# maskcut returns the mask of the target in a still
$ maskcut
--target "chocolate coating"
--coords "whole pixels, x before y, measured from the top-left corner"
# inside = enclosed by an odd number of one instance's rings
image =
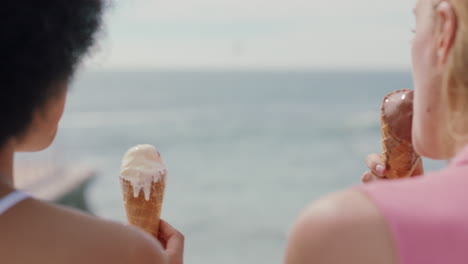
[[[412,127],[413,107],[413,102],[414,94],[412,90],[399,90],[394,92],[387,95],[384,99],[382,106],[382,113],[383,117],[387,123],[390,127],[395,136],[408,142],[411,143],[411,131]]]

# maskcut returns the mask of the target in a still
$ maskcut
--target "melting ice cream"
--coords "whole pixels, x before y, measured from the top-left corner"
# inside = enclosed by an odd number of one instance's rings
[[[145,144],[146,145],[138,145],[128,150],[124,156],[121,167],[120,176],[122,179],[128,181],[133,188],[135,197],[138,197],[140,192],[143,191],[146,200],[150,200],[150,194],[152,183],[164,180],[167,174],[167,169],[165,164],[156,148],[154,146]]]

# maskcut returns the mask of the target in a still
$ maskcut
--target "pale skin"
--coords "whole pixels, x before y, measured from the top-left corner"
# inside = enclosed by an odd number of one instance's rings
[[[84,263],[93,264],[111,263],[116,264],[136,263],[141,264],[183,264],[184,236],[162,219],[160,226],[159,237],[155,238],[135,228],[116,222],[108,221],[73,210],[32,199],[27,199],[0,216],[0,262],[5,263],[17,264],[21,263],[80,264]],[[13,137],[4,145],[0,149],[0,198],[14,191],[13,158],[16,151],[38,151],[48,147],[54,140],[59,121],[62,115],[66,99],[66,85],[62,84],[63,91],[60,95],[50,98],[45,106],[36,110],[29,128],[23,134]]]
[[[372,202],[362,193],[356,190],[350,189],[327,196],[311,204],[300,216],[291,230],[287,247],[285,260],[286,264],[330,263],[337,264],[397,264],[397,253],[393,247],[391,237],[384,218]],[[412,59],[415,90],[413,126],[412,137],[415,149],[421,156],[437,159],[451,158],[442,153],[441,147],[450,143],[442,141],[441,135],[446,132],[439,122],[443,118],[441,110],[446,106],[442,105],[439,99],[442,76],[446,68],[447,59],[454,42],[457,29],[457,20],[454,9],[450,2],[437,0],[418,0],[414,10],[416,18],[416,31],[412,45]],[[385,178],[386,169],[382,162],[379,154],[370,154],[365,161],[370,170],[362,175],[363,182],[369,182]],[[451,152],[455,155],[467,142],[450,142]],[[412,176],[422,175],[424,171],[421,162]]]

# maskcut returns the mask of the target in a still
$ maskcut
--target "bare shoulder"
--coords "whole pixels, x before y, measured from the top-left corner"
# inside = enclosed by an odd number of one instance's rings
[[[392,264],[397,263],[389,232],[384,218],[370,200],[362,193],[356,190],[346,190],[323,198],[311,204],[300,216],[296,222],[290,234],[286,256],[286,264],[329,263],[364,264],[369,263]]]
[[[3,221],[0,220],[0,228],[2,235],[6,233],[8,239],[0,240],[0,244],[4,249],[11,248],[10,252],[4,252],[0,249],[1,254],[12,260],[8,263],[37,263],[38,259],[48,259],[47,263],[88,263],[92,264],[111,263],[118,264],[122,263],[165,264],[166,260],[160,245],[155,239],[139,230],[116,222],[105,220],[77,211],[31,199],[20,204],[5,215]],[[28,252],[27,256],[21,253],[13,247],[21,245],[21,252]],[[16,262],[16,260],[24,260]]]

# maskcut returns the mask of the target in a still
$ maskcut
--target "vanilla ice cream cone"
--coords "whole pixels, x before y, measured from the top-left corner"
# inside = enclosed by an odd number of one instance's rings
[[[147,145],[138,145],[127,152],[123,160],[121,170],[120,179],[126,211],[128,223],[141,229],[151,234],[156,237],[158,236],[159,225],[166,181],[167,170],[165,165],[160,156],[159,152],[153,146]]]

